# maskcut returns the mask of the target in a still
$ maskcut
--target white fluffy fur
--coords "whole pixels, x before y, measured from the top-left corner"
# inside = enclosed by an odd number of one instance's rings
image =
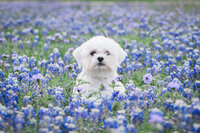
[[[79,47],[74,50],[73,55],[82,71],[81,72],[78,76],[77,79],[76,86],[73,91],[73,96],[79,95],[80,94],[82,98],[83,99],[87,99],[89,95],[91,96],[92,93],[92,97],[90,97],[95,99],[99,97],[99,96],[110,97],[112,96],[113,88],[109,86],[111,84],[113,79],[114,79],[118,76],[117,72],[117,68],[123,61],[127,55],[120,46],[120,45],[113,40],[109,38],[102,36],[97,36],[92,38],[84,43]],[[117,87],[114,88],[115,91],[120,91],[120,95],[125,93],[125,89],[122,83],[118,81],[116,83]],[[103,65],[98,65],[99,61],[98,61],[97,57],[102,57],[105,59],[102,61]],[[89,82],[85,84],[79,84],[78,80]],[[102,84],[104,85],[105,89],[100,91],[99,90],[99,89]],[[100,95],[94,95],[97,93],[94,93],[99,91]],[[77,88],[81,89],[81,91],[77,92]],[[92,51],[95,54],[91,55]]]

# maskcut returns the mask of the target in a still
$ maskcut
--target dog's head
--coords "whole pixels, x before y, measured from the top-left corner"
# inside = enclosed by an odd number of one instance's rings
[[[78,64],[79,68],[80,68],[83,70],[95,71],[96,70],[103,70],[112,71],[117,69],[117,68],[123,61],[127,55],[124,51],[120,46],[120,45],[113,40],[109,38],[102,36],[97,36],[95,37],[94,37],[84,43],[79,47],[74,50],[73,55],[75,58]]]

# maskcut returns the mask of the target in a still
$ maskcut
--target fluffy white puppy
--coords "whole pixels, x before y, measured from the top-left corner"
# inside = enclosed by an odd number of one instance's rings
[[[92,38],[84,43],[79,47],[74,50],[73,55],[75,58],[81,71],[77,78],[76,85],[73,90],[73,96],[75,96],[80,95],[82,99],[86,99],[91,98],[97,99],[102,96],[105,97],[111,97],[113,92],[115,91],[119,91],[121,95],[125,93],[125,88],[121,82],[119,81],[113,82],[114,79],[118,76],[117,71],[117,69],[119,66],[123,61],[127,55],[117,42],[109,38],[102,36],[97,36]]]

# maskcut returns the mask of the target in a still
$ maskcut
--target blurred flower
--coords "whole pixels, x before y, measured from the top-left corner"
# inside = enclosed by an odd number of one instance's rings
[[[39,73],[40,74],[36,74],[32,76],[32,80],[35,81],[43,79],[43,75]]]
[[[200,124],[198,123],[194,123],[192,129],[193,132],[198,132],[196,133],[200,132]]]
[[[111,118],[107,118],[104,120],[105,126],[105,128],[117,128],[117,123],[116,119]]]
[[[150,84],[150,83],[152,80],[152,75],[149,73],[143,76],[143,80],[145,84]]]
[[[151,114],[148,122],[151,123],[162,123],[163,121],[163,117],[157,114]]]
[[[168,87],[172,89],[174,88],[174,89],[178,90],[180,87],[181,86],[179,82],[173,81],[172,81],[168,83]]]
[[[162,111],[156,108],[152,109],[149,115],[149,121],[147,122],[152,123],[163,123],[164,119],[163,121],[163,115]]]

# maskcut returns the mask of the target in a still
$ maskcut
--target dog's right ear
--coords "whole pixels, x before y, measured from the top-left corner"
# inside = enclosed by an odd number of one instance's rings
[[[82,51],[81,53],[82,46],[80,46],[74,50],[72,54],[76,60],[78,64],[78,66],[81,70],[82,66],[82,58],[81,60],[82,54],[81,55]]]
[[[127,55],[127,53],[121,48],[119,44],[118,43],[119,48],[118,46],[118,58],[117,67],[119,67],[122,62],[123,62]]]

